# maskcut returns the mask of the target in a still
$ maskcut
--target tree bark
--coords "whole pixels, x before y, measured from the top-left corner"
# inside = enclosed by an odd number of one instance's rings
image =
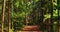
[[[8,0],[8,32],[9,32],[10,26],[11,28],[10,16],[11,4],[11,0]]]
[[[53,32],[53,0],[49,0],[51,1],[51,8],[52,6],[51,11],[51,27],[50,32]]]
[[[6,1],[7,0],[3,0],[2,12],[2,32],[4,32],[4,19],[5,13],[5,9],[6,3],[5,5]]]

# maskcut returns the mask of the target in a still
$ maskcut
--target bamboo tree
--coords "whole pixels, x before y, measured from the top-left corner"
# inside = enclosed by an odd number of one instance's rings
[[[6,0],[3,0],[2,12],[2,32],[4,32],[4,20],[5,12]]]

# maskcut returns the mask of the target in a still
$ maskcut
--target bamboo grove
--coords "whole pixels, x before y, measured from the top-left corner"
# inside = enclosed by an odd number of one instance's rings
[[[60,30],[60,0],[0,0],[0,32],[15,32],[23,30],[23,27],[28,26],[29,26],[35,25],[36,27],[36,25],[41,27],[42,28],[38,28],[43,32],[59,32]]]

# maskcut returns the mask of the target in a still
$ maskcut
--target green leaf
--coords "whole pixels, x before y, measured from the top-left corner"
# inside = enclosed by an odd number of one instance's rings
[[[45,18],[50,18],[52,16],[49,14],[44,15]]]
[[[19,1],[18,0],[15,4],[15,5],[18,9],[19,5]]]

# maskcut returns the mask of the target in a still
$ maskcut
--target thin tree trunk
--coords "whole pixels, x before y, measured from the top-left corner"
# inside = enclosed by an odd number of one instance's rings
[[[51,0],[51,8],[52,6],[51,11],[51,27],[50,32],[53,32],[53,0]]]
[[[11,9],[12,11],[11,11],[13,15],[13,8],[14,8],[13,5],[13,0],[11,1],[12,5],[11,3],[12,8]],[[13,21],[11,21],[11,29],[13,29]],[[11,16],[12,16],[12,15],[11,14]]]
[[[26,25],[28,25],[28,21],[26,12],[28,11],[25,11],[25,21]],[[27,10],[27,6],[26,2],[27,4],[27,0],[24,0],[24,3],[26,4],[26,8]]]
[[[59,24],[60,19],[59,17],[60,15],[59,14],[60,10],[59,12],[60,8],[58,6],[57,10],[58,8],[58,32],[60,32],[60,22]],[[59,4],[59,0],[57,0],[57,7]]]
[[[10,26],[11,28],[10,16],[11,4],[11,0],[8,0],[8,32],[9,32]]]
[[[2,32],[4,32],[4,19],[5,11],[5,7],[6,3],[5,5],[6,1],[7,0],[3,0],[2,12]]]

